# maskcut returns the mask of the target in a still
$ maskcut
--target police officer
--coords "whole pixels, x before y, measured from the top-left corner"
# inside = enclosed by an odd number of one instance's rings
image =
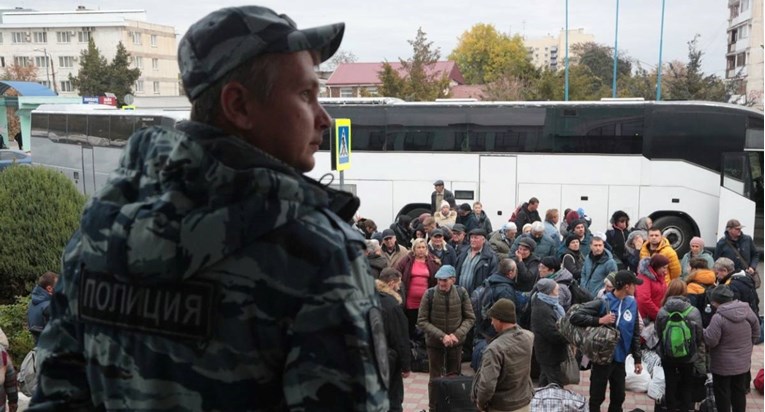
[[[300,30],[289,17],[255,5],[216,10],[191,26],[179,45],[178,57],[184,90],[192,103],[191,118],[172,131],[154,127],[141,130],[130,138],[118,169],[104,188],[86,205],[81,226],[64,251],[63,273],[53,295],[51,323],[39,340],[39,388],[30,410],[334,410],[387,411],[387,350],[375,286],[363,254],[364,240],[346,224],[358,209],[359,199],[327,188],[301,174],[314,168],[314,155],[331,120],[318,101],[319,82],[313,68],[337,51],[345,28],[342,23]]]

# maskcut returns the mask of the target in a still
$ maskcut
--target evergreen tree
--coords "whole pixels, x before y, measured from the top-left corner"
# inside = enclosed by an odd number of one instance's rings
[[[132,87],[141,75],[140,69],[136,68],[130,69],[130,55],[120,41],[117,46],[117,51],[108,69],[109,74],[107,91],[116,95],[120,106],[126,103],[122,100],[126,94],[132,94]]]
[[[425,33],[419,28],[415,39],[407,41],[413,47],[413,56],[407,60],[399,59],[404,73],[399,74],[388,63],[384,64],[379,76],[382,83],[380,90],[380,95],[388,97],[398,97],[408,101],[432,101],[441,97],[449,97],[449,79],[447,73],[440,73],[435,70],[435,63],[440,59],[440,52],[438,48],[433,49],[433,43],[428,41]]]
[[[119,105],[125,104],[122,100],[126,94],[132,93],[132,86],[140,76],[140,69],[136,68],[130,69],[130,55],[120,41],[117,46],[117,51],[111,63],[108,64],[106,58],[102,56],[91,37],[87,49],[82,51],[80,57],[80,69],[77,76],[68,76],[73,86],[78,89],[81,96],[99,96],[109,92],[116,95]]]

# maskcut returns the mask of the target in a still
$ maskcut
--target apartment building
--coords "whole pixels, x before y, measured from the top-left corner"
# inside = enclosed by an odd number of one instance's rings
[[[732,98],[731,102],[751,104],[763,110],[763,0],[729,0],[729,22],[727,30],[728,45],[726,55],[726,79],[730,80],[739,78],[744,80]]]
[[[528,54],[533,64],[539,68],[548,68],[552,70],[558,70],[564,67],[566,36],[566,31],[562,29],[556,37],[550,34],[542,37],[531,39],[524,39],[524,43],[527,48]],[[583,28],[573,30],[569,30],[569,58],[571,62],[575,57],[571,47],[575,44],[582,43],[595,42],[595,35],[585,33]]]
[[[78,92],[69,81],[69,74],[76,76],[80,68],[79,60],[81,51],[87,49],[89,38],[93,39],[102,56],[109,61],[115,56],[118,42],[123,44],[132,57],[131,66],[141,69],[141,75],[133,88],[136,96],[178,96],[180,92],[177,59],[176,33],[174,27],[148,22],[145,10],[90,10],[81,6],[73,11],[39,11],[22,9],[0,10],[0,69],[13,64],[37,67],[37,81],[53,89],[62,96],[76,96]]]

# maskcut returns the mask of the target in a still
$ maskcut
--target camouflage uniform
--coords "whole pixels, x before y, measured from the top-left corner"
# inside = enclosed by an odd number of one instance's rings
[[[363,254],[364,240],[345,223],[359,207],[357,198],[327,189],[238,138],[201,123],[185,122],[175,132],[154,127],[137,133],[129,140],[119,168],[106,185],[86,206],[80,228],[64,250],[62,274],[53,295],[51,323],[41,337],[38,350],[39,388],[30,411],[87,409],[196,411],[205,410],[334,410],[387,411],[387,349],[373,280]]]

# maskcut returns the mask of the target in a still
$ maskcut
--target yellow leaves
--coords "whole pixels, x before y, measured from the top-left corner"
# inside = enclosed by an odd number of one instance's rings
[[[456,47],[449,56],[450,59],[456,61],[468,84],[482,84],[491,82],[503,76],[508,72],[524,72],[530,64],[527,59],[527,51],[520,36],[510,36],[500,32],[491,24],[478,23],[460,36]]]

